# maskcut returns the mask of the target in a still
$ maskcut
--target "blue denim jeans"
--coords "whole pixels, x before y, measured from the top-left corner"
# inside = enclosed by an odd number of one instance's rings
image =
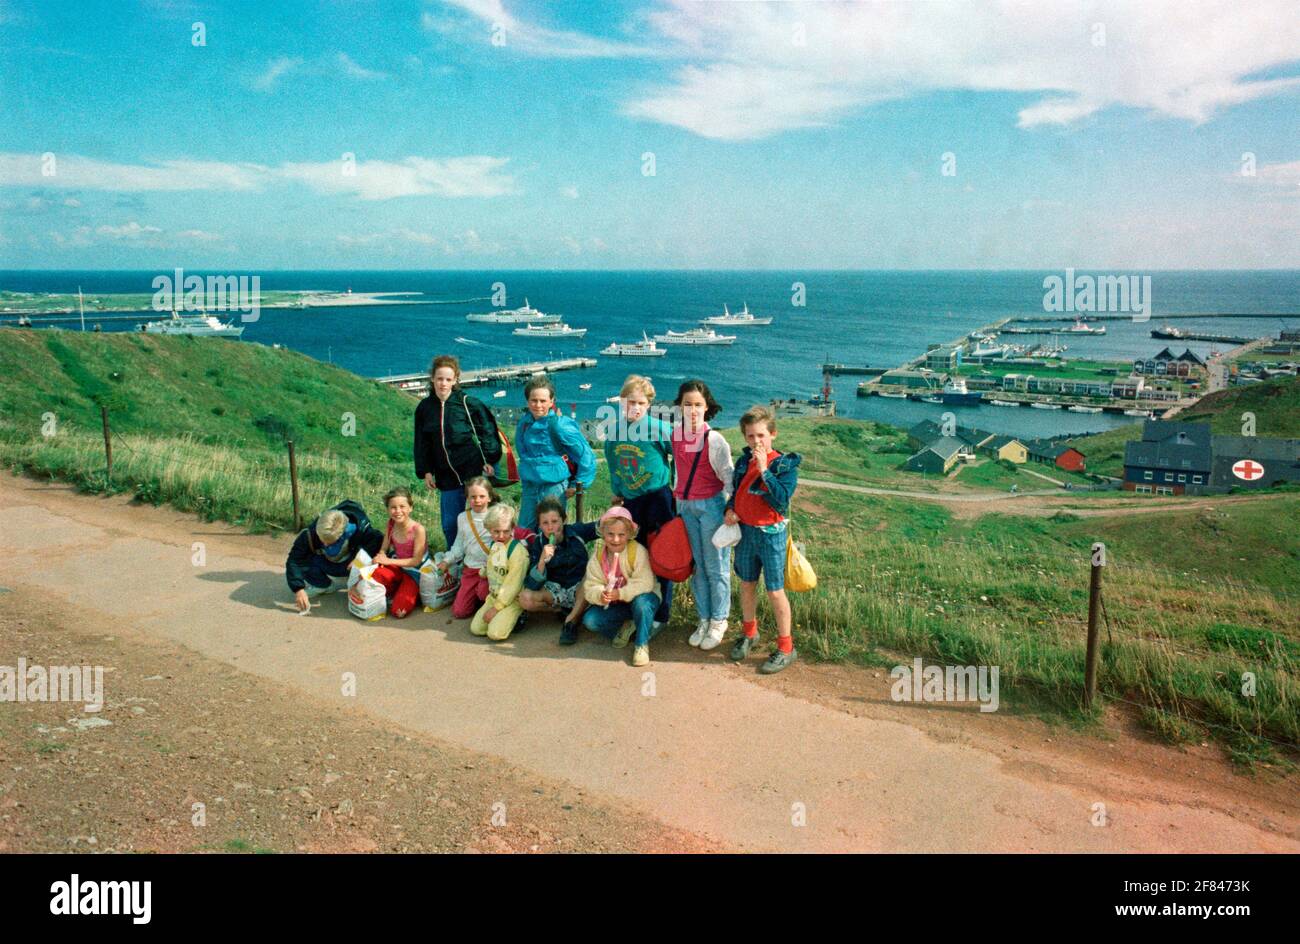
[[[622,625],[630,619],[635,625],[635,646],[647,645],[657,632],[653,627],[655,611],[659,605],[659,598],[654,593],[642,593],[629,602],[614,602],[605,607],[598,605],[590,605],[583,615],[583,625],[597,633],[611,639],[615,637]]]
[[[541,500],[548,497],[553,497],[567,504],[565,493],[567,483],[562,482],[553,484],[533,483],[521,481],[521,492],[518,525],[527,529],[536,531],[538,526],[536,507]]]
[[[440,521],[442,530],[444,534],[447,549],[451,548],[456,539],[458,531],[458,516],[466,509],[466,498],[464,489],[459,487],[454,489],[440,491]]]
[[[723,523],[726,503],[723,493],[710,498],[678,501],[678,512],[684,521],[695,566],[690,580],[699,618],[723,620],[729,617],[731,598],[730,572],[731,568],[731,548],[718,549],[712,542],[713,535]]]

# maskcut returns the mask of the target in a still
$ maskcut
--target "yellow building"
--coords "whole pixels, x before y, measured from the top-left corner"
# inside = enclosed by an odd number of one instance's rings
[[[1025,464],[1028,460],[1028,451],[1026,446],[1014,437],[1002,436],[997,436],[984,445],[983,450],[989,455],[999,460],[1005,460],[1018,464]]]

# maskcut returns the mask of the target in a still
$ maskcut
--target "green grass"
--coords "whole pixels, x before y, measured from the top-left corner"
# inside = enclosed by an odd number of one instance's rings
[[[1103,540],[1110,558],[1102,580],[1110,632],[1103,632],[1102,693],[1145,708],[1151,731],[1168,739],[1203,731],[1245,762],[1273,756],[1271,742],[1300,743],[1297,647],[1300,643],[1300,536],[1286,523],[1300,519],[1300,493],[1269,494],[1211,510],[1170,506],[1159,514],[1086,516],[1063,511],[1050,518],[997,513],[958,518],[942,503],[801,487],[792,526],[821,580],[815,592],[794,597],[799,649],[811,658],[882,666],[918,656],[951,664],[999,665],[1005,709],[1044,712],[1075,722],[1096,723],[1081,707],[1090,545]],[[437,505],[414,481],[409,453],[413,398],[289,351],[221,340],[13,331],[0,349],[0,368],[8,379],[0,391],[0,462],[30,474],[73,482],[92,492],[121,492],[262,530],[292,526],[284,435],[298,441],[303,517],[352,496],[380,520],[379,496],[398,483],[411,485],[417,496],[415,515],[440,542]],[[803,477],[919,488],[920,477],[892,470],[904,457],[905,433],[881,424],[843,420],[781,420],[777,446],[804,454]],[[986,461],[959,474],[983,491],[1042,481]],[[116,436],[112,481],[104,475],[98,403],[108,403]],[[608,475],[602,471],[586,500],[589,518],[609,503]],[[1124,508],[1122,497],[1079,495],[1071,509]],[[1231,393],[1249,397],[1266,426],[1273,395],[1252,387]],[[675,602],[675,622],[693,623],[689,586],[683,584]],[[1254,698],[1239,693],[1245,671],[1258,680]],[[356,416],[356,436],[342,436],[342,413]],[[53,414],[57,428],[44,437],[45,414]],[[763,600],[760,618],[770,627],[770,610]],[[738,452],[738,431],[724,433]]]

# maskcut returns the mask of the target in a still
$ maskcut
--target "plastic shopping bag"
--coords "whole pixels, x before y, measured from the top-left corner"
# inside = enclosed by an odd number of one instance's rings
[[[437,566],[445,556],[445,552],[437,552],[431,560],[426,560],[420,568],[420,596],[426,613],[451,605],[459,589],[462,567],[460,563],[453,564],[445,575]]]
[[[358,552],[349,567],[348,580],[348,606],[351,613],[361,619],[371,621],[383,618],[387,613],[387,589],[373,577],[378,565],[374,564],[368,553],[363,550]]]

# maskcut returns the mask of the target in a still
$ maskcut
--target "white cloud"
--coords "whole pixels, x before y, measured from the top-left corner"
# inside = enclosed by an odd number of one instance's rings
[[[318,191],[328,193],[354,193],[362,199],[381,200],[404,196],[435,195],[445,197],[495,197],[515,192],[513,177],[499,172],[509,159],[483,156],[471,156],[437,160],[409,156],[399,162],[369,161],[356,163],[354,174],[346,175],[340,162],[283,164],[274,174],[285,178],[299,180]]]
[[[659,55],[660,50],[641,44],[605,39],[574,31],[554,30],[516,18],[506,9],[502,0],[441,0],[439,7],[443,11],[441,16],[427,11],[422,14],[421,25],[428,31],[475,40],[492,46],[494,35],[501,37],[504,49],[515,49],[531,55],[567,58],[615,58]]]
[[[350,77],[366,80],[379,80],[388,78],[387,73],[372,70],[362,67],[344,52],[339,52],[337,56],[337,62],[342,67],[344,74]]]
[[[126,240],[137,240],[144,237],[161,234],[163,230],[154,226],[143,226],[135,221],[131,221],[118,227],[102,225],[95,229],[96,234],[113,239]]]
[[[342,234],[336,236],[335,241],[338,246],[346,249],[373,246],[383,247],[399,253],[410,248],[435,250],[449,256],[468,254],[486,255],[499,253],[503,250],[501,244],[483,241],[475,230],[470,229],[443,237],[431,233],[402,228],[386,231],[354,235]]]
[[[288,57],[280,57],[271,61],[262,73],[252,80],[252,86],[261,91],[271,91],[281,77],[301,65],[302,61],[300,58]]]
[[[1027,93],[1044,96],[1018,111],[1019,126],[1069,125],[1108,107],[1131,107],[1200,124],[1223,108],[1265,96],[1296,91],[1300,78],[1250,79],[1300,58],[1300,19],[1291,0],[1258,0],[1247,5],[1213,0],[1191,4],[1176,0],[1059,4],[946,2],[858,4],[804,3],[696,3],[689,0],[668,0],[665,6],[647,16],[647,22],[687,60],[666,84],[651,88],[624,105],[626,114],[681,127],[706,137],[734,140],[759,138],[789,129],[822,126],[875,102],[952,89]]]
[[[44,177],[41,154],[0,153],[0,186],[28,186],[132,192],[155,191],[252,191],[295,180],[321,193],[354,194],[364,200],[382,200],[402,196],[493,197],[516,192],[514,178],[502,171],[509,159],[487,156],[467,156],[438,159],[410,156],[395,162],[365,161],[355,164],[355,174],[348,175],[341,161],[284,163],[274,168],[258,164],[181,160],[162,161],[154,165],[117,164],[71,155],[57,159],[55,176]]]

